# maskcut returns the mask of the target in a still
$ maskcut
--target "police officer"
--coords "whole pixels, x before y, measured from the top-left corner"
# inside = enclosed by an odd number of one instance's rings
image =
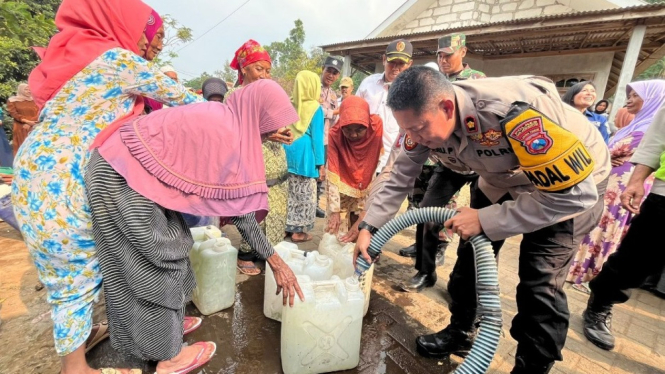
[[[580,239],[598,224],[603,208],[602,197],[610,170],[609,152],[597,130],[577,111],[561,102],[555,86],[549,79],[538,77],[509,77],[462,81],[451,84],[442,75],[424,67],[414,67],[401,74],[390,89],[388,102],[400,126],[407,134],[389,179],[378,193],[362,222],[355,253],[370,261],[367,249],[372,234],[395,214],[428,156],[436,157],[448,168],[462,172],[474,171],[480,176],[476,196],[469,207],[460,208],[457,215],[443,224],[465,239],[483,233],[492,240],[500,240],[524,233],[520,248],[519,283],[516,297],[518,312],[512,323],[511,334],[518,344],[513,374],[531,374],[548,373],[556,360],[560,360],[568,326],[569,313],[563,286],[568,269]],[[452,353],[464,356],[469,352],[475,336],[476,300],[474,259],[471,249],[460,250],[448,287],[451,298],[451,324],[439,333],[417,337],[417,351],[424,356],[443,357]]]
[[[416,179],[413,191],[409,199],[410,207],[456,207],[456,198],[459,194],[460,189],[468,183],[471,184],[471,192],[475,193],[477,189],[476,182],[478,178],[475,173],[464,173],[456,172],[437,163],[428,160],[421,173]],[[424,288],[434,286],[437,280],[436,265],[443,265],[444,255],[449,242],[439,240],[439,234],[442,228],[442,223],[429,222],[417,225],[416,232],[416,243],[399,251],[400,255],[407,257],[415,257],[416,275],[406,282],[399,285],[402,290],[408,292],[419,292]],[[448,80],[452,82],[471,79],[480,79],[486,77],[484,73],[471,69],[468,64],[462,63],[467,51],[465,34],[460,33],[446,34],[438,40],[437,65],[440,72],[446,76]],[[496,250],[502,246],[503,240],[492,243]]]

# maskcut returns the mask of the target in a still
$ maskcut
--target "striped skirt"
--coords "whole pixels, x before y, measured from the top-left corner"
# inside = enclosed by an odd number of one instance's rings
[[[91,155],[85,178],[88,199],[92,215],[93,229],[102,276],[111,343],[116,350],[147,360],[161,361],[170,359],[179,354],[182,344],[184,311],[185,305],[190,299],[195,283],[189,259],[189,252],[193,244],[193,239],[180,213],[165,209],[140,195],[129,187],[126,182],[95,150]]]

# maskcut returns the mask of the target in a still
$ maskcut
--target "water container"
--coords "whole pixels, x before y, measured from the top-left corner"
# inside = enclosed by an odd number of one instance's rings
[[[284,308],[281,332],[281,357],[282,367],[285,374],[312,374],[348,370],[356,367],[359,363],[364,297],[358,281],[353,277],[342,280],[335,276],[330,280],[314,282],[306,278],[299,281],[305,298],[304,302],[296,299],[293,307]]]
[[[333,274],[343,279],[354,276],[355,268],[353,261],[353,254],[356,243],[349,243],[345,244],[340,242],[335,235],[325,233],[319,245],[319,252],[333,259]],[[361,288],[365,294],[365,303],[363,315],[366,315],[368,311],[374,267],[373,264],[360,278],[360,282]]]
[[[329,280],[333,275],[333,261],[326,256],[320,255],[318,251],[306,252],[298,249],[297,245],[293,243],[281,242],[274,247],[278,254],[291,269],[296,276],[303,275],[308,276],[311,281],[320,281]],[[277,285],[271,267],[266,265],[264,289],[264,315],[274,320],[281,321],[283,298],[282,294],[276,295]]]
[[[194,227],[189,229],[195,242],[199,242],[222,237],[223,235],[220,229],[215,226],[204,226],[200,227]]]
[[[236,265],[238,252],[227,238],[218,237],[209,239],[204,242],[195,242],[190,254],[190,258],[197,285],[193,295],[193,302],[202,314],[209,315],[233,306],[235,296],[235,287]],[[210,230],[203,235],[207,236],[209,234],[216,235],[215,230]]]

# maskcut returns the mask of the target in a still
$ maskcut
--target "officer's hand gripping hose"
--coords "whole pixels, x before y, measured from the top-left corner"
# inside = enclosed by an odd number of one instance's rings
[[[477,272],[476,283],[480,323],[479,332],[469,354],[458,368],[453,372],[457,374],[483,374],[487,372],[497,348],[501,331],[502,319],[498,281],[498,270],[491,243],[485,235],[481,234],[469,239],[473,247]],[[445,222],[454,216],[457,212],[451,209],[431,207],[411,210],[400,216],[389,221],[373,235],[367,252],[374,261],[380,253],[383,246],[396,234],[406,228],[420,223],[433,222]],[[356,263],[356,273],[362,278],[364,272],[371,266],[360,254]]]

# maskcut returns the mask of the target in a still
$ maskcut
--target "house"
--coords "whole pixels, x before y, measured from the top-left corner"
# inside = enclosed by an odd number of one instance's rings
[[[651,5],[639,0],[408,0],[364,39],[322,46],[324,52],[344,56],[344,73],[349,74],[351,67],[369,73],[382,71],[382,55],[388,42],[397,38],[405,38],[413,43],[415,64],[421,64],[436,60],[437,39],[444,34],[452,32],[466,33],[468,52],[465,61],[473,68],[484,72],[489,76],[520,75],[530,74],[547,76],[556,82],[561,91],[581,80],[593,80],[597,85],[599,98],[616,94],[613,112],[625,102],[625,86],[636,75],[642,72],[665,55],[665,5]]]

